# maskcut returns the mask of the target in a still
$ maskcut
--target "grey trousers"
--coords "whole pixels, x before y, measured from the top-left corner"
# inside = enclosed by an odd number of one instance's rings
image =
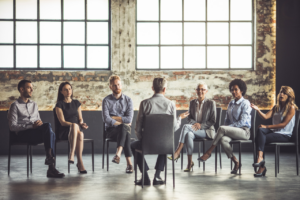
[[[194,131],[191,124],[185,124],[182,129],[180,136],[179,142],[185,144],[186,148],[187,155],[192,155],[193,153],[194,145],[194,141],[192,141],[196,138],[206,138],[207,136],[205,130],[200,130]]]
[[[221,144],[223,149],[229,158],[230,158],[234,156],[233,151],[229,143],[232,139],[243,140],[247,140],[250,138],[250,134],[247,134],[247,133],[244,129],[235,127],[225,126],[220,126],[213,141],[212,145],[216,145]]]

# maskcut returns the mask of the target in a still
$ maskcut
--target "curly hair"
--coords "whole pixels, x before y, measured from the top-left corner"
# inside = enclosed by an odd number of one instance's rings
[[[279,97],[281,92],[285,93],[288,97],[289,98],[285,101],[287,102],[284,107],[283,110],[283,116],[284,118],[289,111],[292,106],[294,106],[295,110],[298,110],[298,106],[295,103],[295,95],[294,91],[291,87],[287,86],[281,86],[280,92],[278,93],[277,98],[277,102],[275,106],[273,108],[275,112],[279,112],[280,108]],[[274,115],[274,112],[273,113]]]
[[[247,90],[247,86],[245,82],[243,80],[239,79],[235,79],[231,81],[229,85],[229,90],[231,93],[231,87],[235,85],[237,85],[242,92],[242,96],[243,96],[245,95]]]

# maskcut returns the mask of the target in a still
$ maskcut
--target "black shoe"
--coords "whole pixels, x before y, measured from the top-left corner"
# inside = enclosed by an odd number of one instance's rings
[[[261,167],[262,165],[262,168],[265,164],[265,160],[263,160],[259,163],[253,163],[252,166],[255,167]]]
[[[135,185],[142,185],[142,179],[138,180],[135,182]],[[150,180],[144,180],[144,185],[151,185],[151,184]]]
[[[153,185],[161,185],[166,183],[159,177],[154,177],[153,181]]]
[[[53,157],[48,157],[50,158],[46,158],[45,161],[45,165],[54,165],[55,161],[55,158]]]
[[[68,160],[69,164],[74,164],[74,161],[70,160]]]
[[[211,153],[208,158],[205,160],[204,160],[200,157],[197,159],[201,162],[204,162],[208,160],[211,156]]]
[[[233,169],[231,172],[231,174],[237,174],[238,171],[241,166],[242,168],[242,164],[240,162],[240,165],[238,169],[237,170]]]
[[[254,177],[260,177],[265,176],[265,175],[267,171],[266,166],[263,172],[258,174],[254,174]]]
[[[76,167],[77,165],[78,171],[80,174],[87,174],[87,171],[86,170],[80,171],[77,163]]]
[[[57,169],[53,168],[54,169],[48,169],[47,172],[47,177],[52,178],[62,178],[66,175],[64,173],[60,173]]]

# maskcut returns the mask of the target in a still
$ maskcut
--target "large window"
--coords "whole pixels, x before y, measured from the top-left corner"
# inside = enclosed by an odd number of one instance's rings
[[[253,69],[253,4],[252,0],[136,0],[136,68],[139,69]]]
[[[78,69],[83,70],[94,69],[110,69],[110,0],[0,0],[0,69],[45,69],[49,70],[62,69]]]

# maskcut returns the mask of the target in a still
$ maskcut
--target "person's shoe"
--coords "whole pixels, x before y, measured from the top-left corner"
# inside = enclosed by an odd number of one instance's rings
[[[55,158],[53,157],[49,157],[45,159],[45,165],[54,165],[55,161]]]
[[[204,162],[208,160],[211,156],[211,153],[208,158],[205,160],[200,157],[197,159],[201,162]]]
[[[138,180],[135,182],[135,185],[142,185],[142,179]],[[150,180],[144,180],[144,185],[151,185],[151,184]]]
[[[131,165],[127,165],[126,172],[127,173],[133,173],[133,166]]]
[[[51,169],[48,169],[47,172],[47,177],[52,178],[62,178],[66,175],[63,173],[61,173],[55,168]]]
[[[254,177],[260,177],[265,176],[267,171],[266,166],[262,173],[257,174],[259,173],[255,174],[254,173]]]
[[[239,167],[242,167],[242,165],[243,164],[239,163],[239,166],[236,170],[234,166],[234,168],[231,172],[231,174],[237,174],[237,173],[239,169]]]
[[[174,161],[176,161],[177,162],[180,157],[180,153],[179,156],[175,158],[174,157]],[[168,157],[169,160],[173,160],[173,157],[171,156]]]
[[[116,155],[115,155],[112,161],[113,162],[117,164],[119,164],[120,160],[120,157]]]
[[[74,164],[74,161],[70,160],[67,161],[71,164]]]
[[[190,167],[191,168],[187,168],[183,171],[186,172],[190,172],[192,168],[192,172],[193,170],[194,163],[193,161]]]
[[[153,181],[153,185],[161,185],[166,183],[159,177],[154,177]]]
[[[262,162],[257,163],[253,163],[252,166],[255,167],[261,167],[262,165],[262,168],[265,164],[265,160],[260,161]]]
[[[86,170],[80,171],[77,163],[76,167],[77,165],[78,171],[80,174],[87,174],[87,171]]]

